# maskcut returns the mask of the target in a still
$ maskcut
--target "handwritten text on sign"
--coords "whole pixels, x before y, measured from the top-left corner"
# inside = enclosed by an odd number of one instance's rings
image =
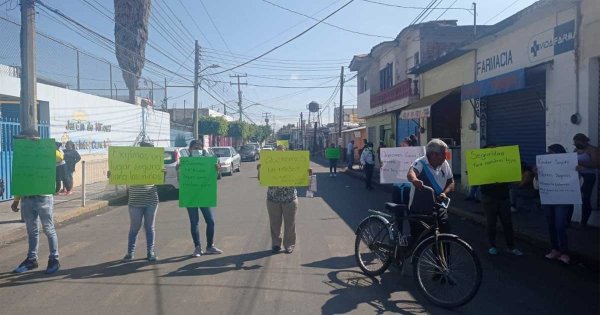
[[[539,192],[542,204],[582,204],[579,177],[576,167],[578,163],[576,153],[566,153],[564,154],[558,154],[540,155],[536,157],[536,163],[538,171]]]
[[[164,181],[164,148],[140,147],[109,147],[109,169],[111,173],[109,183],[115,185],[141,185],[162,184]]]
[[[14,153],[12,181],[12,194],[16,196],[28,196],[50,194],[55,193],[56,161],[55,153],[56,149],[55,140],[51,139],[31,140],[20,139],[14,141]]]
[[[260,159],[260,183],[264,186],[280,186],[284,187],[297,186],[308,186],[309,182],[309,151],[262,151]]]
[[[417,159],[425,155],[425,147],[396,147],[392,148],[383,148],[380,150],[382,165],[380,172],[380,183],[395,183],[408,182],[407,178],[407,174],[413,162]]]
[[[469,185],[479,185],[497,183],[517,182],[521,180],[521,166],[519,148],[518,146],[507,146],[485,149],[467,150],[466,159]]]
[[[217,161],[217,157],[184,157],[180,159],[179,180],[179,207],[216,207],[217,201],[217,173],[216,169]]]

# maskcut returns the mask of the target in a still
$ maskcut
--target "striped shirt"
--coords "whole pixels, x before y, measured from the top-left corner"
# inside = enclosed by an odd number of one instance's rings
[[[159,201],[157,189],[155,185],[141,185],[137,186],[130,186],[129,189],[129,203],[128,201],[129,206],[136,206],[140,207],[157,205]]]

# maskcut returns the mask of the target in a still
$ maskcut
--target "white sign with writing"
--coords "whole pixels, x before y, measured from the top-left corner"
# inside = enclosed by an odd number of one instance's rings
[[[408,171],[415,160],[425,155],[425,147],[396,147],[392,148],[383,148],[380,150],[382,166],[380,172],[380,183],[393,183],[408,182],[407,177]]]
[[[546,205],[559,204],[582,204],[582,200],[580,188],[579,176],[576,167],[578,164],[576,153],[567,153],[563,154],[557,154],[539,155],[536,162],[538,171],[539,188],[541,203]]]

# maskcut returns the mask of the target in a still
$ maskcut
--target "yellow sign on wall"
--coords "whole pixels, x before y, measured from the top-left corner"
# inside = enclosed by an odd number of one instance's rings
[[[308,151],[262,151],[260,158],[260,184],[264,186],[308,186],[309,182],[309,172],[310,164]]]
[[[478,185],[498,183],[516,182],[521,181],[521,166],[519,146],[506,146],[493,148],[469,150],[466,154],[466,160],[469,185]]]
[[[109,147],[109,167],[110,173],[109,183],[115,185],[139,185],[164,184],[164,148],[142,147]]]

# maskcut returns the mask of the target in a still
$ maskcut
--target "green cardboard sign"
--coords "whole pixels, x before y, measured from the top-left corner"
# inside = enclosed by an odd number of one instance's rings
[[[184,157],[180,159],[179,176],[179,207],[216,207],[217,203],[217,173],[216,166],[218,161],[216,157]]]
[[[327,148],[325,154],[327,159],[340,159],[341,153],[341,152],[340,148]]]
[[[477,185],[516,182],[521,181],[521,164],[519,146],[507,146],[484,149],[467,150],[466,160],[469,184],[472,186]]]
[[[109,183],[113,185],[143,185],[164,184],[164,149],[151,147],[109,147],[109,166],[110,174]]]
[[[14,140],[14,153],[13,157],[11,189],[14,196],[51,195],[55,193],[56,185],[56,145],[54,139],[42,139],[36,140],[22,139]]]

